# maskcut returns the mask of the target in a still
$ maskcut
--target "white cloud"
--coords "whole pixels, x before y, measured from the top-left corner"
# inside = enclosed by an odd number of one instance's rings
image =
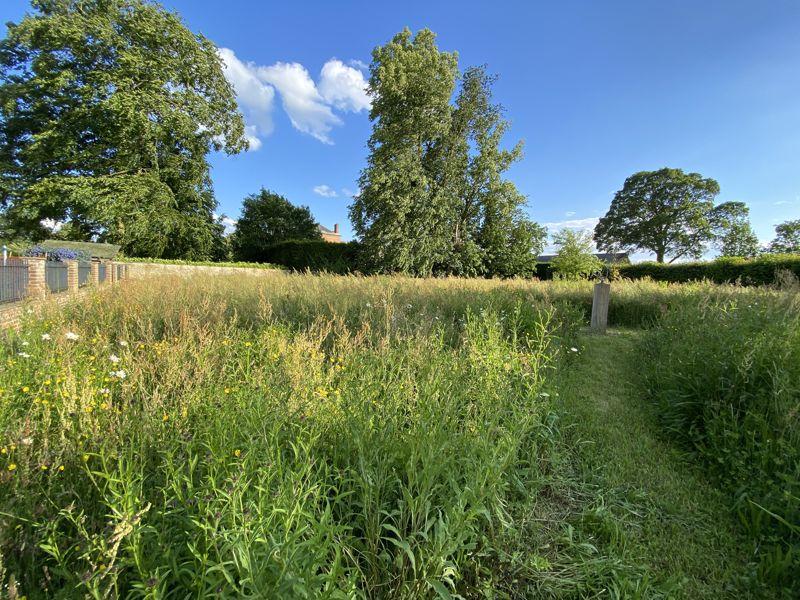
[[[218,53],[223,62],[225,76],[235,90],[239,107],[245,119],[246,125],[246,138],[250,143],[250,150],[257,150],[262,146],[261,138],[268,136],[272,133],[273,129],[272,113],[274,105],[275,90],[272,86],[261,81],[257,76],[257,66],[250,62],[244,63],[237,58],[232,50],[225,48],[219,48]]]
[[[331,59],[322,67],[318,89],[324,100],[339,110],[358,112],[371,109],[371,102],[366,90],[367,84],[361,71],[355,68],[348,66],[336,59]]]
[[[314,186],[313,191],[314,193],[323,197],[337,197],[337,192],[333,189],[327,185],[322,185]]]
[[[330,106],[326,104],[319,92],[305,67],[298,63],[280,63],[270,66],[263,66],[258,68],[258,75],[259,79],[274,86],[280,93],[283,106],[295,128],[302,132],[307,133],[324,143],[329,144],[333,143],[328,134],[334,125],[341,125],[341,119],[334,114]]]
[[[573,211],[569,211],[565,213],[566,218],[567,217],[571,217],[575,215],[576,213]]]
[[[587,218],[545,223],[549,233],[553,233],[566,228],[571,229],[590,231],[593,231],[600,219],[599,217],[591,217]]]
[[[368,71],[369,69],[369,65],[368,65],[362,61],[357,59],[353,59],[349,61],[350,65],[361,71]]]
[[[53,233],[57,233],[61,230],[65,223],[64,221],[57,221],[53,219],[47,218],[41,220],[40,223],[42,226],[48,229]]]
[[[211,214],[215,220],[224,225],[224,235],[230,235],[235,229],[237,222],[237,220],[231,218],[226,216],[221,216],[215,213]]]
[[[276,92],[280,95],[282,105],[294,128],[313,137],[326,144],[333,144],[330,134],[333,127],[342,124],[342,119],[333,111],[358,112],[369,109],[371,104],[366,91],[366,82],[361,69],[367,66],[359,61],[350,61],[351,67],[336,59],[331,59],[323,65],[318,83],[314,82],[308,71],[302,64],[278,62],[268,66],[240,61],[232,50],[223,47],[217,51],[225,66],[225,75],[235,90],[239,106],[245,118],[246,134],[252,151],[261,147],[263,139],[271,134],[274,127],[272,117]]]

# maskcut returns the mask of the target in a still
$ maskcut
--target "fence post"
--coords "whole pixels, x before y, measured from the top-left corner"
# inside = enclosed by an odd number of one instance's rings
[[[597,332],[602,333],[606,332],[610,294],[610,284],[605,282],[599,282],[594,285],[594,289],[591,319],[591,329]]]
[[[93,258],[90,262],[90,270],[89,285],[96,287],[99,285],[99,261]]]
[[[78,290],[79,284],[78,261],[74,260],[65,260],[67,268],[67,292],[74,292]]]
[[[115,264],[113,260],[106,261],[106,281],[111,284],[113,284],[117,281]]]
[[[42,299],[46,297],[48,292],[46,280],[46,261],[45,257],[26,257],[26,261],[28,268],[28,273],[27,296],[34,299]]]

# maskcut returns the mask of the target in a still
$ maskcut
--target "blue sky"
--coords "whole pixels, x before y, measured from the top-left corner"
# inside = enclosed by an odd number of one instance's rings
[[[166,0],[161,4],[180,13],[188,26],[228,50],[230,71],[258,149],[234,157],[214,156],[212,176],[221,211],[236,218],[243,197],[265,185],[297,203],[309,205],[319,222],[330,227],[337,221],[348,239],[347,207],[365,159],[370,126],[365,101],[359,90],[362,63],[369,63],[371,50],[407,25],[413,31],[426,26],[437,33],[440,49],[459,51],[461,67],[483,63],[500,77],[494,90],[512,122],[508,143],[525,140],[525,157],[508,175],[529,199],[529,213],[542,224],[590,224],[607,210],[612,196],[630,173],[670,166],[716,178],[722,187],[718,201],[741,200],[750,205],[752,221],[761,240],[771,239],[775,223],[800,216],[800,3],[796,0],[670,0],[526,2],[264,2],[252,0]],[[2,0],[1,21],[18,20],[28,8],[24,0]]]

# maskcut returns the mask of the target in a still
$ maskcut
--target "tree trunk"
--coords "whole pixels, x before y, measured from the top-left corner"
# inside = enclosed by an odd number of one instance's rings
[[[656,255],[656,261],[659,263],[664,263],[664,251],[662,250],[657,250]]]

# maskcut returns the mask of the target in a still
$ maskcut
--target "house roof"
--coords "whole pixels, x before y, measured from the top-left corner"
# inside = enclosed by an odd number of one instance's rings
[[[615,253],[594,253],[594,256],[603,262],[608,264],[612,263],[629,262],[629,252],[617,252]],[[537,262],[544,263],[550,263],[557,255],[555,254],[545,254],[537,256]]]
[[[324,233],[337,235],[339,234],[330,229],[318,223],[318,227],[321,233]]]

